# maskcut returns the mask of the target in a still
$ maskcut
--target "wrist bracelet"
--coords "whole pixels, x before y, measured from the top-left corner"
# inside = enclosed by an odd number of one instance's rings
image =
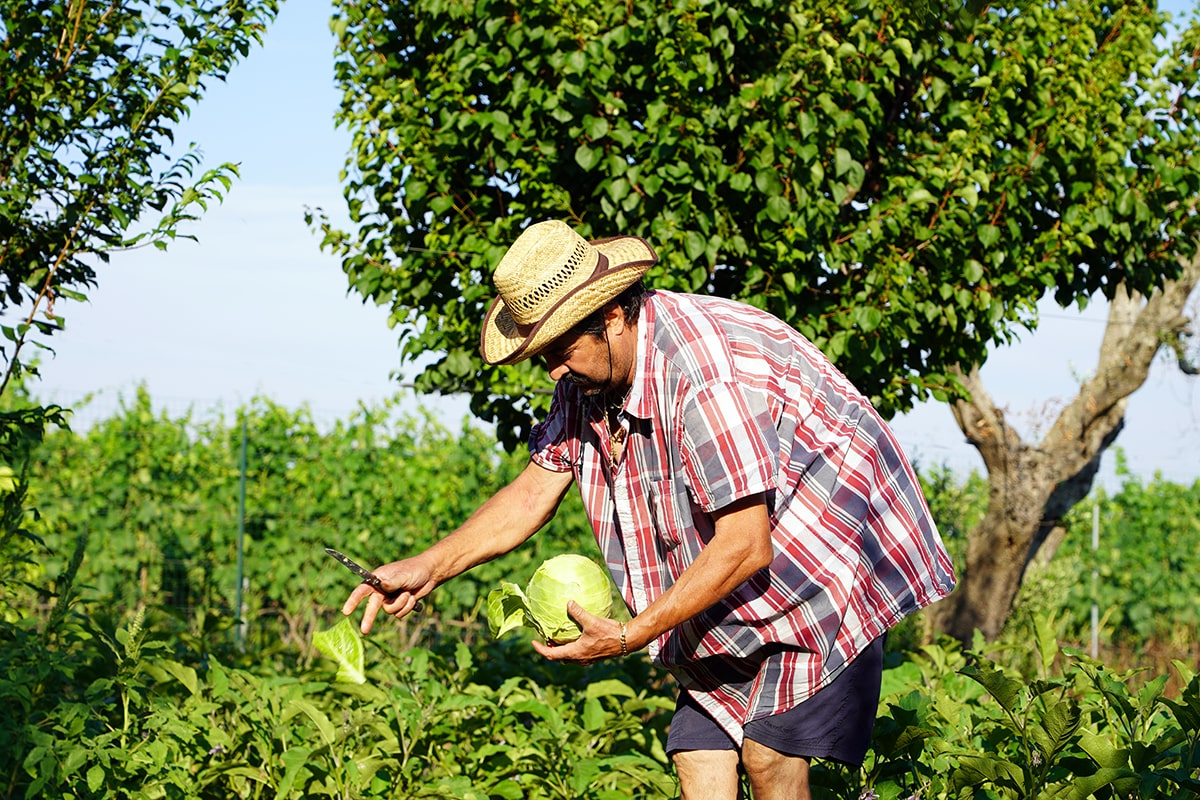
[[[622,622],[620,625],[620,640],[621,656],[628,656],[626,633],[626,623]]]

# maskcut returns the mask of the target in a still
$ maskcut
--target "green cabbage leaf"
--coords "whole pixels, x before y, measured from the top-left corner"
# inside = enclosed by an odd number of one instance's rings
[[[349,617],[343,617],[338,623],[326,630],[316,631],[313,635],[313,644],[320,653],[334,660],[338,665],[336,680],[358,684],[362,684],[366,681],[364,665],[364,649],[359,631]]]
[[[569,601],[574,600],[593,615],[609,618],[612,611],[611,585],[606,571],[590,559],[580,555],[566,554],[549,559],[536,570],[523,592],[515,583],[503,582],[489,594],[487,604],[489,629],[495,639],[519,627],[531,627],[544,639],[558,643],[566,643],[577,640],[582,631],[565,610]]]

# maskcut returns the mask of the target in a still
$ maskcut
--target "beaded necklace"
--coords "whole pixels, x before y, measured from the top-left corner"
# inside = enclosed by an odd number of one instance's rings
[[[626,390],[624,394],[618,401],[606,403],[604,414],[606,428],[609,435],[610,457],[613,467],[619,462],[627,436],[627,429],[621,424],[619,414],[629,396],[630,390]]]

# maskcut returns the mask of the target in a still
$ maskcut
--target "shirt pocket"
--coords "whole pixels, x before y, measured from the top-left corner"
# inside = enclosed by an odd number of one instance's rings
[[[656,535],[668,551],[672,550],[682,542],[684,533],[692,524],[689,499],[685,489],[681,492],[674,481],[667,479],[653,482],[650,487],[649,495],[649,511]]]

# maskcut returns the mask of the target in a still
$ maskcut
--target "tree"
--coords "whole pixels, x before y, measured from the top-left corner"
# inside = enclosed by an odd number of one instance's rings
[[[96,281],[96,267],[116,251],[150,244],[164,249],[176,237],[192,238],[179,228],[227,190],[237,169],[228,163],[192,177],[201,160],[195,146],[173,157],[173,128],[202,95],[207,79],[221,79],[261,36],[277,11],[277,0],[166,0],[156,3],[132,0],[0,0],[0,312],[5,368],[0,379],[0,393],[7,401],[0,417],[0,548],[6,555],[0,585],[20,578],[34,535],[23,529],[25,484],[18,478],[25,457],[41,438],[48,423],[66,424],[62,409],[24,404],[22,376],[36,373],[36,361],[21,353],[28,344],[48,349],[47,339],[64,327],[58,299],[83,300]]]
[[[957,593],[937,611],[943,628],[964,640],[977,628],[992,638],[1000,632],[1029,565],[1036,560],[1049,561],[1066,532],[1060,523],[1069,510],[1090,492],[1103,455],[1122,431],[1129,396],[1145,382],[1155,356],[1166,348],[1185,372],[1196,374],[1196,359],[1187,352],[1186,339],[1194,333],[1186,307],[1200,277],[1200,260],[1193,243],[1197,171],[1196,85],[1200,35],[1193,24],[1171,47],[1155,52],[1155,81],[1113,62],[1106,84],[1119,88],[1110,106],[1126,131],[1116,139],[1126,150],[1119,173],[1128,180],[1128,189],[1115,196],[1117,205],[1139,202],[1165,184],[1173,184],[1178,197],[1162,208],[1164,228],[1157,244],[1178,260],[1178,270],[1164,273],[1163,283],[1146,295],[1120,280],[1103,289],[1109,301],[1108,318],[1095,370],[1082,384],[1077,395],[1064,405],[1040,441],[1027,443],[991,398],[980,377],[978,364],[954,368],[968,392],[950,403],[957,424],[982,458],[988,473],[989,499],[986,516],[968,539],[963,579]],[[1110,256],[1136,269],[1145,267],[1138,252],[1121,248],[1126,239],[1118,236],[1110,246]],[[1104,51],[1120,41],[1121,33],[1114,26],[1107,41],[1098,42]],[[1109,206],[1099,206],[1096,216],[1102,224]],[[1143,135],[1145,120],[1153,124],[1152,133]],[[1062,303],[1067,295],[1059,285],[1056,297]],[[1107,127],[1097,133],[1109,135],[1120,130]],[[1079,268],[1094,269],[1093,262],[1084,261]],[[1082,306],[1087,297],[1074,297]]]
[[[20,353],[27,343],[47,347],[44,339],[64,327],[57,299],[82,300],[96,279],[95,267],[117,250],[152,244],[163,249],[181,233],[179,227],[228,189],[236,168],[226,163],[191,180],[201,158],[195,146],[172,157],[173,129],[201,96],[209,79],[223,79],[235,62],[257,42],[277,12],[277,0],[173,0],[156,4],[137,0],[0,0],[0,282],[0,316],[19,316],[19,322],[4,325],[6,367],[0,391],[32,365]]]
[[[962,403],[972,396],[971,368],[1020,326],[1035,327],[1037,301],[1049,290],[1060,304],[1085,304],[1092,295],[1155,297],[1174,282],[1185,289],[1194,246],[1200,165],[1196,158],[1195,31],[1162,46],[1165,17],[1142,3],[1061,2],[1048,7],[994,6],[976,16],[950,4],[939,17],[907,15],[868,0],[829,3],[711,2],[596,4],[559,0],[531,3],[416,1],[379,8],[340,3],[338,78],[346,92],[340,119],[355,135],[345,188],[354,232],[324,226],[325,245],[340,255],[353,290],[376,302],[391,304],[406,356],[445,354],[416,379],[422,388],[470,392],[475,413],[497,422],[502,439],[515,444],[546,402],[547,378],[531,365],[487,369],[475,354],[479,325],[492,294],[488,271],[525,224],[544,217],[566,218],[586,234],[633,233],[655,242],[663,259],[648,278],[653,286],[732,296],[776,313],[821,347],[886,415],[930,396]],[[1009,585],[973,573],[1001,565],[967,560],[963,597],[988,633],[1009,610]],[[1056,517],[1032,494],[1028,525]],[[998,528],[990,517],[974,535],[986,543]],[[1161,344],[1181,334],[1177,326],[1156,331]]]
[[[1200,276],[1200,256],[1184,259],[1182,274],[1145,299],[1120,289],[1111,304],[1095,371],[1083,382],[1077,395],[1064,405],[1040,441],[1028,442],[1006,418],[1004,410],[993,402],[975,366],[961,376],[970,394],[951,403],[956,421],[969,442],[979,451],[988,473],[989,497],[986,516],[968,539],[963,582],[954,596],[937,611],[943,628],[963,639],[977,628],[992,637],[1000,632],[1028,566],[1035,561],[1050,561],[1067,531],[1061,523],[1067,512],[1089,494],[1102,456],[1121,432],[1129,396],[1144,383],[1156,354],[1165,346],[1175,351],[1181,370],[1196,375],[1196,363],[1183,349],[1183,338],[1191,333],[1191,319],[1183,312]]]

